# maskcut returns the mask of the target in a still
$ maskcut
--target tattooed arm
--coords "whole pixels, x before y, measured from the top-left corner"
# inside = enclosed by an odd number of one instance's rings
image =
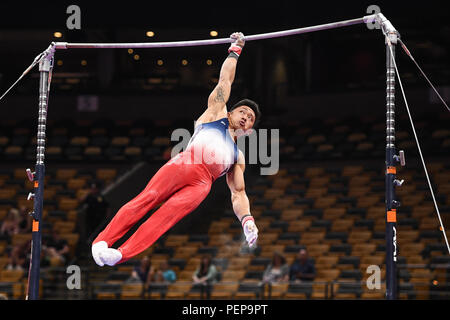
[[[240,53],[245,43],[243,33],[233,33],[230,37],[234,40],[229,49],[229,54],[223,63],[220,72],[219,80],[216,86],[209,96],[208,99],[208,107],[200,117],[196,121],[196,125],[203,123],[214,121],[220,118],[226,117],[227,113],[226,104],[230,96],[231,87],[235,77],[237,62]]]
[[[225,60],[221,67],[219,79],[218,83],[214,89],[209,96],[208,101],[208,109],[214,113],[218,114],[219,113],[226,112],[226,103],[230,97],[231,87],[234,80],[239,54],[235,54],[234,50]],[[242,33],[232,33],[231,38],[236,40],[232,45],[229,50],[230,51],[232,47],[238,49],[239,53],[245,43]]]

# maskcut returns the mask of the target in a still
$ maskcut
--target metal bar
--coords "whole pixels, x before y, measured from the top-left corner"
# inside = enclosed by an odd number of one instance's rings
[[[232,42],[230,38],[221,38],[219,39],[198,40],[186,41],[163,42],[141,43],[79,43],[57,42],[54,43],[56,49],[85,48],[157,48],[180,47],[196,46],[209,45],[224,44]],[[325,24],[314,26],[267,33],[254,35],[245,36],[246,41],[260,40],[265,39],[282,37],[318,31],[337,28],[374,21],[379,16],[375,14],[376,15],[371,15],[360,18]]]

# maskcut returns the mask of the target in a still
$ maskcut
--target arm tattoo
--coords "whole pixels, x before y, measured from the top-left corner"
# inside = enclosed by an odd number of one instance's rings
[[[225,102],[224,98],[224,94],[223,90],[221,86],[218,86],[217,89],[217,93],[215,98],[214,99],[215,102],[220,102],[224,103]]]

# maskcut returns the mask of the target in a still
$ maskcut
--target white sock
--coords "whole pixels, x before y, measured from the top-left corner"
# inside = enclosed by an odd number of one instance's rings
[[[113,266],[122,259],[122,255],[120,251],[116,249],[112,248],[106,248],[102,250],[101,250],[99,254],[99,257],[102,262],[107,265],[112,266]]]
[[[101,260],[99,256],[99,253],[104,249],[108,248],[108,246],[106,242],[105,241],[101,241],[92,245],[91,252],[92,250],[92,256],[97,265],[102,266],[104,266],[104,264]]]

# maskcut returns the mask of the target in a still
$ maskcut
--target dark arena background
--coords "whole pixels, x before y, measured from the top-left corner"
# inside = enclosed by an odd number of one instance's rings
[[[450,259],[445,227],[450,227],[450,111],[446,104],[450,99],[450,18],[444,2],[425,3],[374,1],[296,3],[282,0],[274,2],[98,2],[58,2],[47,4],[0,3],[0,95],[6,92],[26,69],[25,75],[0,101],[0,298],[10,300],[183,300],[196,301],[215,300],[252,301],[253,306],[277,300],[446,300],[450,298]],[[123,264],[99,267],[92,258],[91,243],[123,205],[138,195],[180,142],[176,129],[193,134],[195,120],[206,110],[208,96],[216,85],[230,43],[160,48],[79,48],[57,49],[27,70],[29,65],[54,42],[81,43],[143,43],[223,39],[238,31],[250,36],[356,19],[381,13],[386,19],[246,42],[239,60],[228,107],[245,97],[258,102],[262,115],[254,144],[251,137],[245,138],[246,154],[245,188],[259,234],[256,247],[248,248],[240,221],[235,217],[225,176],[217,180],[203,203],[162,236],[155,244]],[[215,279],[198,285],[192,279],[204,256],[209,256],[216,270]],[[154,209],[113,246],[117,248]],[[156,277],[169,268],[177,279]],[[308,268],[297,274],[294,265]],[[306,249],[306,263],[300,258]]]

